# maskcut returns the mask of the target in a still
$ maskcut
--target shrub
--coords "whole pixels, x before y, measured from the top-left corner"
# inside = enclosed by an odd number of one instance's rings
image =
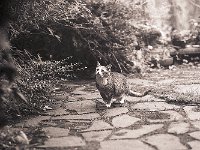
[[[76,61],[80,61],[90,68],[94,68],[94,61],[99,61],[103,64],[112,64],[114,70],[121,72],[131,72],[133,68],[134,62],[133,58],[127,57],[134,54],[136,50],[142,48],[152,42],[151,40],[161,35],[160,33],[149,28],[137,26],[137,23],[146,22],[148,15],[146,15],[143,9],[143,5],[128,5],[131,7],[128,7],[119,2],[113,1],[104,2],[104,1],[72,0],[68,1],[62,0],[55,1],[39,0],[28,1],[18,0],[9,4],[12,6],[15,4],[19,7],[11,7],[11,13],[12,18],[18,18],[18,20],[14,21],[10,24],[11,30],[11,42],[20,49],[25,49],[30,50],[34,53],[46,53],[41,56],[48,59],[48,55],[53,55],[54,58],[59,59],[72,55]],[[61,57],[60,53],[64,54]]]
[[[17,80],[17,85],[20,90],[25,96],[27,98],[28,104],[29,105],[23,104],[19,106],[20,112],[24,112],[28,113],[30,112],[37,113],[43,110],[45,106],[51,105],[54,101],[54,99],[52,99],[52,93],[56,87],[54,86],[61,80],[67,80],[76,78],[76,73],[82,69],[84,69],[85,68],[81,68],[81,64],[75,63],[76,64],[68,63],[68,59],[72,59],[72,57],[66,58],[65,60],[55,61],[42,61],[39,55],[37,59],[35,58],[30,58],[34,56],[30,55],[26,50],[26,54],[22,54],[18,51],[17,50],[18,53],[14,57],[19,56],[15,60],[16,65],[18,69],[19,74],[19,78]]]

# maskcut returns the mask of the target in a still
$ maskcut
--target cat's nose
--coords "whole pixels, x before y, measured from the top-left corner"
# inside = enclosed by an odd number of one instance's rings
[[[98,75],[102,76],[103,75],[101,71],[96,71],[96,75]]]

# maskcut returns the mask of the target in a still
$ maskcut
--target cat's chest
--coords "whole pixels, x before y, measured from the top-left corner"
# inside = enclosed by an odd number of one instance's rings
[[[112,82],[110,78],[106,78],[98,77],[96,79],[96,84],[97,84],[99,88],[104,89],[112,89],[113,87],[113,86]]]

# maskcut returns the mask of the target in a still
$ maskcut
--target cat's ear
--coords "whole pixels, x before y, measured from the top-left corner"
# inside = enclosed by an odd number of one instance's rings
[[[109,70],[111,70],[112,66],[111,64],[110,64],[105,67]]]
[[[97,66],[101,66],[102,65],[98,62],[100,61],[97,61]]]

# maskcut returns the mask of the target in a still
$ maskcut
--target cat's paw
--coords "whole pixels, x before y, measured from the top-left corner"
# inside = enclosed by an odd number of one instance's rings
[[[119,104],[124,104],[125,102],[125,100],[123,99],[119,101],[121,103]]]
[[[105,105],[107,106],[105,107],[110,108],[111,107],[111,103]]]

